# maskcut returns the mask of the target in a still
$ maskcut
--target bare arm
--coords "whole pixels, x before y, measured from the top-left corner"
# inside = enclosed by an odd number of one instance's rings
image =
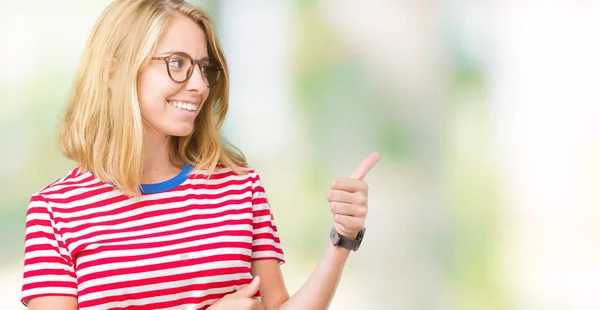
[[[330,244],[322,260],[309,278],[299,290],[286,302],[278,309],[284,310],[295,309],[327,309],[333,297],[336,290],[343,271],[344,266],[348,256],[349,250],[339,247],[334,246]]]
[[[44,296],[42,297],[36,297],[31,299],[28,303],[28,310],[78,310],[78,303],[77,298],[69,296]]]
[[[260,277],[262,281],[260,287],[263,303],[266,310],[324,309],[328,308],[336,290],[346,261],[350,250],[330,244],[327,249],[323,258],[308,280],[292,297],[288,297],[277,261],[273,260],[252,262],[252,274]],[[350,178],[338,178],[333,182],[327,198],[330,203],[330,208],[334,216],[334,226],[337,232],[349,238],[355,239],[362,228],[367,214],[368,185],[362,180],[372,167],[376,164],[380,157],[378,153],[373,153],[363,160]]]
[[[327,309],[333,297],[336,290],[343,271],[344,265],[349,254],[349,250],[331,245],[330,244],[323,258],[317,267],[309,278],[297,292],[290,298],[288,294],[281,273],[278,262],[274,260],[256,261],[252,263],[252,275],[261,277],[261,285],[260,289],[262,301],[266,310],[313,309]]]

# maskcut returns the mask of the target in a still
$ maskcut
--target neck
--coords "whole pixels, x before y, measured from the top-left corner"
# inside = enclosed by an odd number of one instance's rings
[[[144,155],[142,173],[142,183],[147,184],[156,183],[168,180],[179,173],[182,167],[172,163],[169,157],[169,145],[170,137],[167,135],[162,135],[146,129],[146,134],[144,138]]]

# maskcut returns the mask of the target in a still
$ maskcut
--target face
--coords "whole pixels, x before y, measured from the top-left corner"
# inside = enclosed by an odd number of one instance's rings
[[[165,62],[161,60],[152,60],[148,66],[142,70],[138,76],[138,96],[146,133],[147,136],[155,134],[159,136],[186,136],[192,133],[194,122],[209,94],[210,89],[203,80],[200,69],[196,64],[192,76],[185,83],[176,83],[169,76]],[[189,18],[178,14],[172,21],[164,34],[163,38],[158,42],[155,52],[152,56],[167,56],[172,52],[183,52],[189,55],[194,59],[205,59],[208,55],[205,34],[201,27]]]

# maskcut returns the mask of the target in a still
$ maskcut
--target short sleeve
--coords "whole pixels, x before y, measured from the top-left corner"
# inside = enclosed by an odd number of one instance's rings
[[[26,217],[25,250],[23,283],[21,295],[21,301],[25,306],[31,298],[44,296],[72,296],[77,297],[77,282],[73,263],[62,237],[55,227],[54,219],[49,204],[39,195],[33,195],[30,201]]]
[[[252,260],[269,259],[276,259],[281,265],[285,262],[280,240],[274,218],[264,189],[261,184],[258,174],[252,174],[252,189],[253,227]]]

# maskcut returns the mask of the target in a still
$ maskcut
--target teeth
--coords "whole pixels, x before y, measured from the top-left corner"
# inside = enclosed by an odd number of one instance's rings
[[[167,101],[167,103],[177,108],[184,109],[184,110],[193,111],[197,110],[198,107],[196,105],[189,103],[174,101]]]

